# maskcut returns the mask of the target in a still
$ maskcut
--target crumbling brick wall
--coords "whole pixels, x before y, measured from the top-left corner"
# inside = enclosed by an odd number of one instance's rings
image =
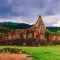
[[[60,35],[58,34],[49,33],[48,36],[48,41],[60,41]]]

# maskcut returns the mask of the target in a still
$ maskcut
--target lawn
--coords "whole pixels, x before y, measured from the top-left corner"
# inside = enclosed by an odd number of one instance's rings
[[[60,45],[55,45],[57,46],[46,46],[34,47],[28,47],[16,46],[0,46],[0,48],[9,47],[22,48],[20,49],[24,50],[28,51],[30,55],[34,58],[36,58],[33,60],[37,59],[35,60],[60,60]]]

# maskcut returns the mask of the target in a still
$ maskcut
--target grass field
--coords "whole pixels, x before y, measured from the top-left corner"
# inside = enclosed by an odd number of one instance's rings
[[[30,55],[34,58],[36,58],[33,60],[37,59],[35,60],[60,60],[60,45],[55,45],[57,46],[46,46],[34,47],[27,47],[15,46],[0,46],[0,48],[8,47],[21,48],[23,50],[24,50],[28,51]]]

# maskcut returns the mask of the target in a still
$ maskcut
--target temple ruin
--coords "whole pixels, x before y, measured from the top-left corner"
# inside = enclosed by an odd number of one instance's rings
[[[43,17],[39,16],[36,22],[32,27],[25,29],[17,29],[13,32],[9,32],[6,34],[4,33],[0,35],[0,44],[14,45],[25,45],[23,46],[30,45],[40,45],[40,43],[45,41],[46,42],[51,42],[53,40],[60,40],[60,35],[48,34],[46,38],[45,34],[46,36],[45,30],[46,28],[42,20],[42,18]],[[57,37],[58,37],[58,38],[57,39]]]

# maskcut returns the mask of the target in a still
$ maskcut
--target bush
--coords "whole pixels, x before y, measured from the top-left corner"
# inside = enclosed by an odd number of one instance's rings
[[[28,51],[22,51],[22,49],[14,48],[8,48],[10,47],[6,48],[0,49],[0,53],[9,53],[7,52],[12,53],[20,53],[18,54],[22,53],[26,54],[24,53],[28,54]]]
[[[20,53],[18,52],[22,49],[12,48],[2,48],[4,49],[0,49],[0,53],[8,53],[6,52],[15,53]]]

